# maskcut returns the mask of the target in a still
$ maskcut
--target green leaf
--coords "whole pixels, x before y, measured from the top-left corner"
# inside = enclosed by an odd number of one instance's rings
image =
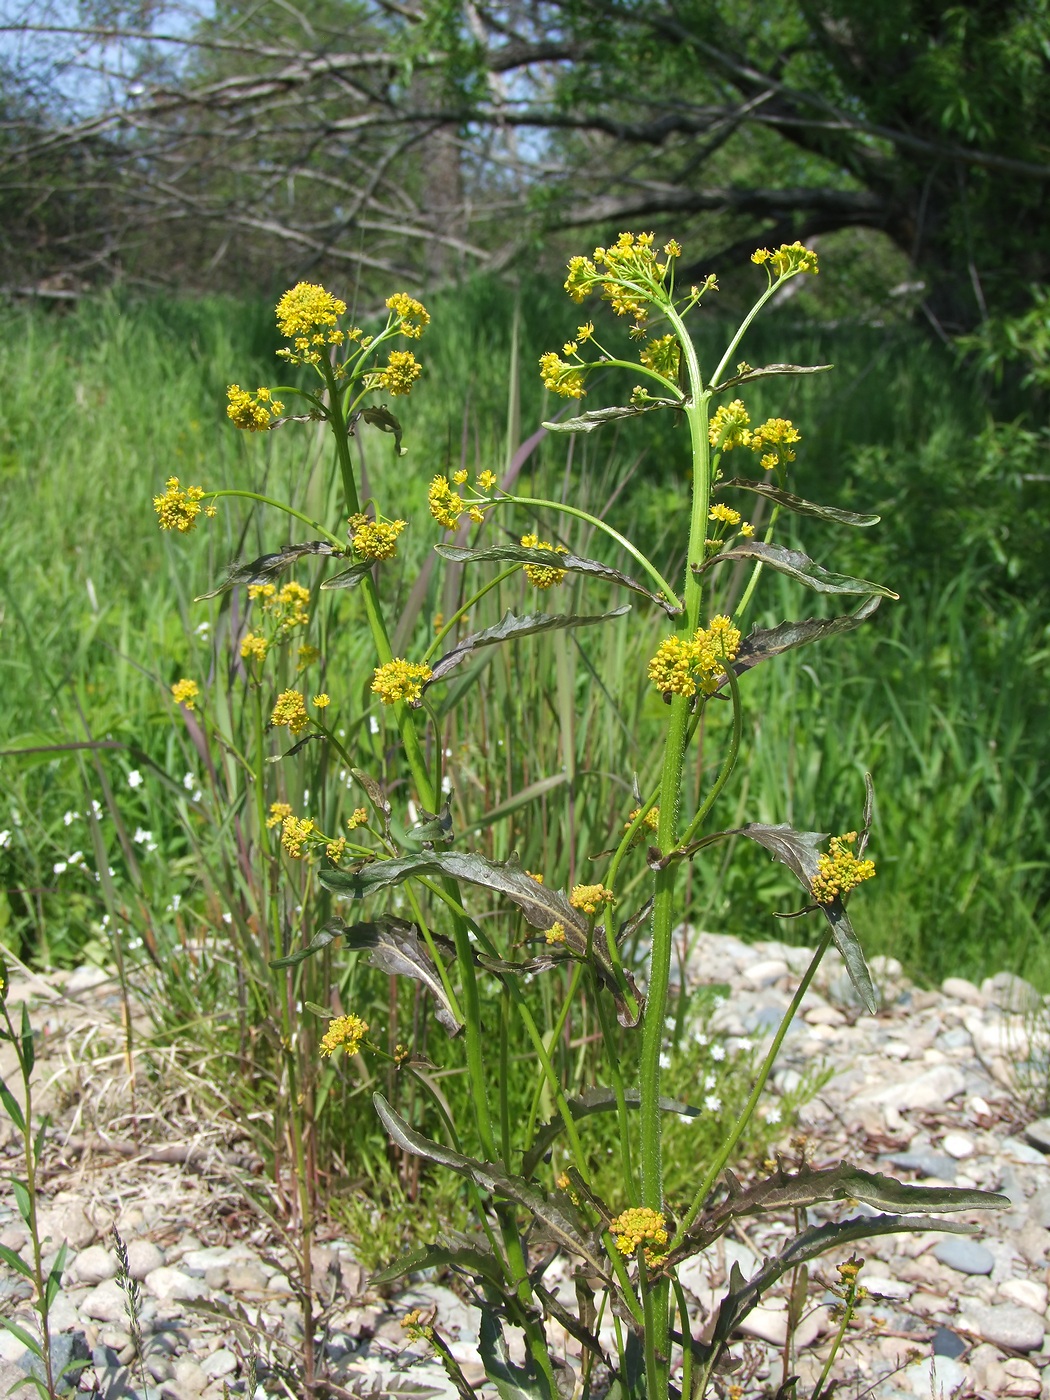
[[[305,947],[276,960],[272,960],[269,965],[275,970],[295,966],[314,956],[328,946],[343,933],[345,927],[340,919],[334,919],[329,921],[317,931],[309,944]]]
[[[43,1353],[40,1343],[26,1330],[8,1318],[0,1316],[0,1326],[4,1327],[13,1335],[36,1357],[42,1359]]]
[[[825,570],[802,552],[778,545],[768,544],[755,540],[743,540],[698,565],[692,566],[695,573],[700,573],[716,564],[739,560],[754,560],[790,577],[820,593],[837,594],[876,595],[896,599],[900,596],[882,585]]]
[[[881,596],[872,596],[865,599],[854,613],[826,619],[807,619],[795,622],[786,621],[773,628],[754,627],[741,644],[737,656],[732,664],[734,673],[740,675],[762,662],[791,649],[825,639],[830,636],[853,630],[871,617],[881,605]]]
[[[21,1107],[8,1088],[2,1078],[0,1078],[0,1101],[17,1130],[21,1133],[25,1131],[25,1122]]]
[[[514,562],[547,566],[594,577],[623,586],[653,601],[671,616],[676,616],[682,611],[663,596],[652,591],[629,576],[598,561],[550,549],[529,548],[515,544],[496,545],[478,549],[470,549],[447,544],[434,545],[436,553],[452,562]]]
[[[4,1005],[10,984],[10,978],[7,966],[2,956],[0,956],[0,1006]]]
[[[0,1244],[0,1260],[11,1269],[30,1279],[34,1277],[32,1268],[14,1251],[4,1245]]]
[[[630,611],[630,606],[626,605],[606,613],[588,616],[574,615],[551,616],[540,613],[519,618],[508,610],[498,624],[467,637],[435,663],[430,679],[425,683],[424,688],[440,680],[477,650],[521,637],[547,631],[596,624],[623,616]]]
[[[719,482],[715,490],[720,491],[731,488],[746,490],[766,497],[792,512],[862,528],[870,527],[880,522],[881,517],[875,514],[862,514],[808,501],[767,482],[740,478],[735,478]]]
[[[588,411],[572,419],[543,422],[542,427],[552,433],[590,433],[607,423],[632,418],[647,413],[666,408],[682,409],[684,405],[673,400],[658,400],[644,404],[633,404]]]
[[[195,598],[195,602],[207,600],[218,596],[239,584],[260,584],[271,582],[299,559],[308,555],[332,556],[344,553],[327,541],[315,540],[299,544],[289,545],[274,553],[265,554],[248,563],[230,566],[225,580],[215,588]]]
[[[373,1099],[379,1117],[394,1142],[405,1151],[435,1162],[471,1180],[490,1194],[511,1200],[525,1209],[571,1254],[579,1257],[601,1278],[606,1279],[609,1272],[596,1237],[584,1235],[577,1224],[556,1200],[549,1200],[536,1188],[522,1178],[508,1174],[501,1165],[480,1162],[420,1135],[395,1111],[381,1094],[375,1093]]]
[[[392,1282],[408,1274],[436,1268],[451,1268],[459,1272],[482,1278],[500,1293],[505,1289],[506,1283],[501,1265],[492,1252],[477,1246],[443,1246],[431,1244],[419,1247],[403,1255],[372,1276],[371,1283],[381,1285]]]
[[[437,969],[425,945],[421,943],[417,925],[390,915],[384,915],[371,922],[365,922],[342,928],[345,949],[365,952],[370,965],[389,974],[409,977],[423,984],[436,1002],[435,1015],[450,1036],[456,1036],[463,1028],[453,1011]]]
[[[470,832],[482,830],[512,815],[523,807],[552,791],[564,785],[569,781],[568,775],[565,771],[538,780],[519,790],[504,802],[483,815],[465,829]]]
[[[64,1241],[59,1250],[46,1280],[44,1300],[46,1308],[50,1308],[61,1287],[62,1275],[68,1250],[68,1242]]]
[[[23,1062],[23,1075],[27,1080],[32,1073],[35,1064],[35,1035],[30,1021],[28,1004],[23,1001],[22,1006],[20,1039]]]
[[[578,1121],[591,1115],[615,1111],[617,1107],[615,1092],[612,1088],[597,1086],[584,1090],[579,1096],[565,1099],[573,1120]],[[560,1115],[539,1126],[532,1143],[522,1158],[522,1174],[529,1179],[552,1144],[565,1128]],[[660,1096],[658,1102],[661,1110],[691,1117],[701,1117],[702,1110],[685,1102]],[[624,1092],[626,1106],[630,1109],[639,1107],[641,1096],[640,1090],[628,1088]]]
[[[32,1202],[27,1185],[16,1178],[11,1178],[11,1184],[17,1207],[23,1220],[28,1225],[32,1223]]]
[[[403,430],[399,421],[390,410],[383,406],[370,406],[361,409],[354,414],[348,426],[348,431],[352,434],[358,418],[382,431],[393,434],[395,455],[400,457],[408,454],[402,445]]]
[[[530,1356],[526,1352],[526,1366],[519,1366],[511,1360],[500,1323],[491,1309],[482,1304],[479,1345],[479,1351],[487,1379],[494,1384],[502,1400],[552,1400],[548,1381],[536,1368]]]
[[[374,560],[364,560],[356,563],[345,570],[322,581],[319,587],[323,590],[330,590],[356,587],[370,572],[374,566]]]
[[[835,367],[831,365],[804,366],[775,363],[756,369],[749,369],[728,379],[716,386],[711,386],[711,393],[719,393],[737,385],[766,377],[802,374],[811,374],[829,371]]]

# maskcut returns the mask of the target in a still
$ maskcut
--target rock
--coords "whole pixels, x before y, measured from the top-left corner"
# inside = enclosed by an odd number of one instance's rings
[[[193,1301],[206,1297],[208,1292],[203,1282],[173,1267],[163,1266],[151,1271],[145,1278],[145,1285],[151,1294],[160,1301]]]
[[[234,1353],[225,1348],[220,1348],[204,1360],[200,1368],[203,1374],[211,1381],[231,1375],[238,1369],[238,1359]]]
[[[1046,1168],[1048,1164],[1043,1153],[1022,1140],[1015,1137],[1010,1136],[1003,1139],[1000,1144],[1000,1153],[1024,1165]]]
[[[267,1289],[267,1275],[257,1262],[232,1264],[227,1271],[227,1287],[233,1292],[261,1293]]]
[[[4,1364],[16,1364],[27,1350],[24,1344],[12,1333],[8,1332],[6,1328],[0,1328],[0,1370],[4,1370]]]
[[[939,1325],[934,1331],[931,1338],[931,1346],[934,1355],[957,1358],[965,1352],[967,1345],[963,1338],[948,1328]]]
[[[787,1332],[787,1308],[775,1309],[759,1304],[741,1321],[737,1329],[741,1334],[765,1341],[776,1347],[783,1347]]]
[[[984,1001],[984,997],[980,989],[973,983],[964,978],[956,977],[947,977],[941,984],[941,992],[950,998],[972,1004],[981,1005]]]
[[[1000,972],[982,982],[980,990],[983,996],[1003,1010],[1016,1013],[1029,1013],[1040,1010],[1043,1004],[1041,996],[1030,983],[1010,972]]]
[[[879,1298],[903,1300],[910,1298],[914,1290],[912,1285],[897,1279],[875,1274],[870,1275],[866,1269],[863,1278],[863,1284],[866,1291],[874,1297]]]
[[[907,1387],[913,1395],[926,1400],[950,1400],[962,1387],[968,1378],[968,1368],[956,1359],[942,1355],[924,1357],[906,1367],[899,1377],[901,1385]]]
[[[61,1202],[57,1198],[51,1209],[41,1211],[39,1215],[39,1226],[42,1238],[50,1234],[52,1242],[56,1245],[66,1241],[71,1249],[79,1251],[87,1248],[95,1238],[97,1233],[96,1226],[87,1215],[83,1205],[79,1200],[67,1199]]]
[[[743,973],[744,978],[752,985],[756,987],[763,987],[774,984],[783,977],[787,976],[789,972],[788,964],[780,958],[760,961],[744,968]]]
[[[209,1380],[198,1362],[188,1358],[184,1358],[175,1362],[173,1366],[173,1374],[174,1380],[182,1394],[196,1395],[203,1391]]]
[[[933,1250],[934,1257],[941,1263],[958,1272],[970,1275],[986,1275],[991,1273],[995,1262],[994,1256],[990,1250],[973,1240],[963,1237],[951,1236],[936,1245]]]
[[[1032,1363],[1020,1358],[1010,1358],[1003,1363],[1003,1368],[1008,1380],[1003,1395],[1010,1397],[1039,1397],[1043,1395],[1040,1373]]]
[[[59,1292],[52,1301],[49,1311],[49,1325],[53,1333],[59,1333],[75,1330],[80,1324],[80,1317],[78,1308],[66,1292]]]
[[[30,1238],[28,1230],[19,1222],[5,1227],[0,1234],[0,1244],[16,1252],[20,1251]]]
[[[805,1012],[804,1017],[805,1022],[811,1025],[837,1026],[846,1025],[847,1017],[838,1009],[829,1005],[817,1005]]]
[[[290,1282],[286,1275],[279,1273],[275,1273],[269,1279],[266,1286],[269,1292],[278,1295],[290,1295],[292,1292],[292,1287]]]
[[[1010,1302],[1019,1304],[1039,1314],[1046,1313],[1050,1295],[1046,1284],[1027,1279],[1013,1278],[1000,1284],[998,1290],[1001,1296]]]
[[[100,1245],[92,1245],[78,1253],[70,1271],[78,1282],[85,1284],[94,1285],[115,1277],[118,1270],[117,1260],[114,1253]]]
[[[164,1253],[157,1245],[150,1241],[142,1239],[133,1239],[127,1246],[129,1269],[132,1279],[140,1282],[144,1281],[147,1275],[164,1264]]]
[[[1046,1324],[1045,1318],[1020,1305],[1006,1304],[987,1306],[965,1299],[960,1303],[959,1326],[975,1332],[986,1341],[1002,1348],[1022,1352],[1036,1351],[1042,1348]]]
[[[185,1250],[179,1261],[185,1270],[203,1275],[206,1270],[213,1267],[221,1267],[228,1268],[237,1263],[256,1261],[256,1256],[250,1248],[241,1244],[230,1246],[196,1247]]]
[[[924,1177],[932,1177],[944,1181],[954,1181],[956,1173],[955,1161],[949,1156],[927,1149],[918,1151],[894,1154],[889,1159],[891,1164],[904,1170],[915,1172]]]
[[[1028,1125],[1024,1130],[1024,1136],[1029,1144],[1044,1153],[1050,1154],[1050,1118],[1041,1118]]]
[[[67,1393],[76,1389],[79,1373],[92,1359],[83,1331],[55,1334],[51,1339],[52,1374],[59,1392]],[[41,1359],[27,1351],[18,1364],[26,1375],[36,1377],[43,1383],[46,1373]],[[75,1366],[76,1370],[70,1371],[65,1368]]]
[[[975,1145],[972,1138],[963,1133],[951,1132],[945,1135],[941,1143],[942,1150],[955,1160],[965,1160],[973,1156],[975,1151]]]
[[[901,1111],[941,1108],[966,1090],[966,1079],[961,1070],[949,1063],[935,1066],[904,1083],[889,1085],[863,1095],[860,1098],[884,1105],[891,1105]]]
[[[1027,1222],[1014,1236],[1015,1244],[1028,1263],[1036,1267],[1044,1266],[1050,1244],[1050,1232],[1034,1222]]]
[[[126,1294],[114,1278],[109,1278],[93,1288],[79,1304],[81,1316],[99,1321],[111,1323],[123,1322],[126,1318]]]

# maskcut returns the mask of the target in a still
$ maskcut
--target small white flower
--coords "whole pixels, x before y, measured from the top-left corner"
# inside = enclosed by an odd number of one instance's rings
[[[101,924],[104,929],[108,928],[110,921],[110,915],[106,913],[102,915]]]
[[[714,1089],[717,1083],[717,1076],[713,1073],[709,1073],[705,1076],[704,1083],[705,1090],[710,1090]]]
[[[205,620],[198,624],[195,630],[196,636],[205,638],[211,629],[211,625],[209,621]]]
[[[191,773],[185,773],[183,780],[183,785],[186,790],[192,791],[196,784],[196,777]]]
[[[375,715],[369,716],[369,723],[370,731],[373,735],[379,733],[380,729],[380,724],[378,719]]]
[[[409,799],[407,806],[407,810],[410,821],[414,823],[418,822],[418,810],[413,800]]]
[[[775,1105],[768,1108],[765,1115],[765,1121],[769,1124],[778,1124],[781,1120],[781,1111],[779,1107]]]
[[[752,1039],[747,1037],[745,1037],[738,1040],[737,1044],[739,1051],[746,1053],[752,1050],[754,1043]]]
[[[179,910],[181,902],[181,896],[177,893],[172,896],[171,903],[167,906],[170,912],[176,912]]]
[[[101,804],[96,800],[92,800],[91,805],[91,814],[97,819],[101,819],[103,812]]]
[[[452,780],[450,774],[446,774],[442,777],[441,786],[441,792],[446,795],[452,794]]]
[[[136,789],[142,785],[144,780],[140,770],[134,769],[127,774],[127,782],[129,787]]]
[[[11,834],[10,830],[6,829],[1,831],[0,832],[0,849],[6,848],[10,846]]]
[[[81,865],[83,864],[83,854],[79,849],[68,856],[67,861],[70,866]]]
[[[716,1061],[720,1062],[725,1060],[726,1056],[725,1047],[720,1044],[716,1044],[711,1047],[711,1057]]]
[[[134,833],[133,840],[137,844],[146,844],[152,842],[152,831],[143,828],[139,826]]]
[[[309,802],[309,798],[310,794],[309,789],[303,789],[302,801],[304,806]]]
[[[666,1029],[673,1032],[676,1025],[676,1018],[673,1016],[666,1016],[664,1023]]]
[[[59,861],[54,863],[53,868],[54,874],[59,875],[63,874],[67,869],[67,861]]]
[[[18,827],[22,826],[22,820],[20,812],[17,809],[11,808],[11,818],[13,826]]]
[[[692,1121],[693,1115],[686,1113],[680,1113],[676,1116],[683,1122],[688,1123]]]
[[[228,925],[232,923],[232,913],[227,911],[222,914],[222,918],[224,922]]]
[[[79,814],[73,811],[69,810],[63,814],[63,822],[66,827],[70,826],[77,818]]]
[[[723,995],[719,994],[713,998],[713,1007],[718,1010],[726,1004],[726,999]]]
[[[133,951],[142,947],[142,940],[139,936],[128,940],[127,946],[129,951]]]
[[[195,802],[199,802],[202,798],[203,794],[202,790],[199,788],[193,792],[191,801]]]
[[[112,867],[108,867],[108,874],[110,878],[115,877],[116,873],[115,869]]]
[[[666,1053],[662,1052],[659,1057],[659,1062],[660,1068],[665,1070],[670,1068],[671,1062],[671,1057]]]
[[[342,738],[346,737],[346,728],[340,728],[337,732],[338,737]]]
[[[704,1100],[704,1106],[707,1111],[711,1113],[719,1113],[722,1107],[722,1102],[719,1096],[715,1094],[708,1094]]]
[[[697,1045],[702,1048],[707,1046],[709,1042],[709,1037],[704,1033],[700,1031],[694,1032],[694,1040]]]

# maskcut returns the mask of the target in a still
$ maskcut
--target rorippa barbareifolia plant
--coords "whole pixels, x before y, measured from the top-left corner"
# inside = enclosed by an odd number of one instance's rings
[[[628,377],[628,402],[545,425],[561,433],[590,432],[611,421],[661,412],[685,425],[691,449],[689,525],[667,551],[687,564],[677,584],[634,542],[576,506],[505,490],[492,470],[435,476],[428,491],[429,516],[455,537],[434,547],[442,557],[482,576],[468,598],[413,655],[394,655],[384,567],[416,512],[406,500],[361,501],[351,443],[361,421],[390,433],[401,452],[401,424],[377,397],[408,394],[421,370],[411,350],[389,348],[423,333],[430,316],[405,292],[387,299],[388,320],[374,336],[344,325],[345,304],[319,286],[300,283],[277,304],[287,360],[313,374],[312,388],[229,389],[229,418],[248,432],[285,425],[284,401],[295,395],[330,431],[347,524],[342,534],[268,500],[314,528],[317,537],[235,569],[227,582],[280,595],[275,579],[307,554],[339,556],[343,569],[324,586],[353,587],[375,650],[370,692],[396,721],[404,781],[393,800],[324,720],[330,697],[287,688],[273,695],[269,725],[333,746],[368,797],[341,832],[325,832],[305,813],[270,803],[268,822],[282,826],[282,858],[318,862],[318,879],[336,901],[367,905],[363,919],[333,918],[286,950],[274,930],[275,975],[295,979],[311,956],[340,945],[424,986],[445,1031],[447,1063],[467,1076],[469,1113],[455,1117],[434,1073],[435,1046],[381,1048],[358,1013],[330,1016],[319,1053],[342,1056],[348,1074],[360,1055],[384,1056],[419,1084],[441,1133],[427,1136],[377,1092],[374,1105],[394,1145],[460,1176],[476,1213],[476,1236],[447,1238],[396,1262],[380,1278],[441,1265],[470,1279],[481,1309],[480,1349],[489,1377],[506,1397],[587,1395],[598,1386],[621,1397],[702,1397],[731,1362],[729,1343],[744,1317],[785,1274],[804,1287],[808,1261],[880,1233],[971,1228],[927,1214],[1006,1205],[1005,1198],[959,1189],[910,1187],[855,1167],[778,1169],[743,1188],[730,1167],[764,1092],[788,1028],[828,948],[837,946],[860,999],[873,1012],[876,995],[846,909],[852,890],[875,873],[866,851],[873,812],[869,781],[861,830],[832,838],[786,825],[748,824],[720,831],[715,816],[740,760],[747,672],[788,650],[849,632],[894,593],[880,585],[832,573],[774,538],[783,512],[860,527],[877,519],[800,500],[788,487],[800,431],[784,418],[752,423],[744,398],[754,381],[829,367],[749,366],[736,358],[749,325],[788,280],[817,273],[817,254],[797,243],[753,254],[766,284],[712,371],[703,371],[689,327],[717,282],[677,287],[678,243],[625,232],[612,246],[570,261],[565,289],[577,304],[592,297],[611,306],[610,335],[626,324],[626,352],[607,346],[593,319],[539,363],[545,386],[565,399],[583,399],[594,368]],[[624,590],[636,606],[663,610],[666,634],[651,656],[647,677],[666,705],[660,781],[637,798],[585,883],[557,890],[513,859],[493,861],[456,834],[443,792],[441,723],[488,651],[542,631],[602,624],[627,612],[537,610],[470,632],[463,623],[487,593],[521,570],[546,603],[570,573]],[[823,920],[811,961],[762,1059],[743,1110],[684,1198],[667,1198],[663,1145],[669,1112],[702,1112],[660,1094],[674,929],[685,919],[682,872],[732,837],[754,841],[799,878],[804,912]],[[744,1217],[780,1209],[799,1222],[797,1233],[747,1281],[736,1268],[712,1317],[692,1311],[677,1271]],[[853,611],[742,632],[741,623],[764,571],[775,570],[820,593],[854,599]],[[574,516],[611,539],[623,567],[579,556],[525,528],[518,543],[488,543],[486,522],[518,511],[528,520]],[[694,800],[682,777],[705,714],[724,713],[724,753],[715,775]],[[181,487],[174,479],[155,501],[163,527],[187,529],[221,497],[254,493]],[[552,1053],[575,1006],[586,1000],[599,1027],[597,1061],[579,1057],[567,1077]],[[616,1123],[619,1195],[602,1194],[592,1132],[606,1114]],[[535,1095],[554,1107],[549,1122],[510,1109],[510,1067],[525,1060],[534,1069]],[[406,1330],[431,1342],[462,1395],[475,1394],[432,1321],[412,1313]],[[865,1203],[877,1212],[808,1225],[807,1208],[836,1200]],[[556,1257],[569,1261],[578,1301],[572,1309],[543,1280]],[[542,1022],[536,988],[555,973],[561,1001],[552,1022]],[[255,628],[245,658],[261,665],[272,641]],[[732,609],[729,564],[751,571]],[[631,971],[637,947],[645,947],[644,991]],[[521,1329],[525,1346],[513,1361],[505,1328]],[[576,1368],[550,1338],[574,1337]]]

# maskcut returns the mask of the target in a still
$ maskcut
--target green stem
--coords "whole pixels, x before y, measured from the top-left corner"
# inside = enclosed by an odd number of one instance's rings
[[[346,541],[340,539],[315,520],[285,503],[252,491],[235,489],[222,489],[206,493],[202,499],[217,499],[223,497],[246,498],[274,508],[307,524],[335,546],[340,554],[346,553]]]
[[[705,820],[732,773],[738,756],[742,734],[742,709],[737,678],[732,666],[728,664],[726,673],[732,695],[733,713],[733,726],[729,748],[719,774],[708,795],[681,837],[680,844],[685,845],[691,841]]]
[[[607,1065],[616,1101],[617,1121],[620,1142],[621,1172],[626,1188],[629,1204],[633,1207],[640,1203],[640,1192],[633,1165],[630,1137],[630,1123],[622,1074],[621,1074],[614,1022],[608,1002],[595,978],[594,997],[606,1051]]]
[[[756,1108],[777,1058],[784,1039],[798,1009],[831,942],[832,933],[830,925],[815,950],[808,967],[780,1024],[761,1067],[751,1094],[732,1131],[717,1153],[679,1226],[670,1247],[673,1251],[680,1244],[702,1208],[707,1197],[728,1161]]]
[[[563,1033],[568,1016],[583,974],[584,966],[583,962],[575,962],[569,985],[561,1007],[553,1025],[550,1040],[552,1045],[557,1043]],[[532,1142],[545,1076],[541,1068],[535,1087],[524,1139],[525,1142]]]
[[[781,277],[770,284],[754,305],[741,324],[726,350],[722,359],[715,370],[711,380],[712,385],[719,385],[727,365],[735,352],[749,327],[764,306],[787,278]]]
[[[522,565],[515,565],[499,573],[482,587],[449,618],[435,636],[422,658],[425,664],[435,654],[444,638],[453,630],[461,618],[468,614],[481,598],[508,578],[520,571]]]

